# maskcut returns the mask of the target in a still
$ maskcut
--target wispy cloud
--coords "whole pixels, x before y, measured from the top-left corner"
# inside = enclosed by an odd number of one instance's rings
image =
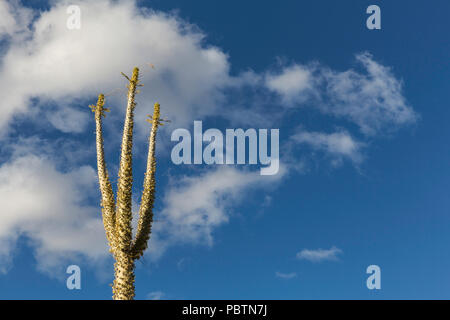
[[[361,150],[364,145],[364,143],[357,141],[347,131],[343,130],[331,133],[315,132],[310,132],[302,130],[291,136],[291,140],[297,144],[306,144],[310,146],[315,150],[322,151],[331,156],[336,164],[341,163],[343,158],[349,159],[356,164],[358,164],[362,161],[363,157],[361,153]]]
[[[305,260],[313,262],[331,261],[335,260],[334,261],[338,259],[338,254],[342,254],[342,250],[334,246],[329,249],[304,249],[297,253],[296,257],[300,260]]]
[[[356,55],[356,60],[362,68],[362,71],[351,69],[340,71],[335,70],[320,64],[303,65],[297,64],[283,68],[277,75],[270,75],[266,84],[269,89],[276,92],[287,107],[302,106],[306,104],[313,104],[324,113],[345,119],[358,125],[362,133],[373,136],[383,130],[392,130],[404,125],[413,123],[420,117],[407,102],[402,91],[403,82],[396,78],[389,67],[384,66],[373,59],[371,54],[365,52]]]
[[[160,300],[164,299],[165,295],[165,293],[161,291],[156,291],[148,293],[146,299],[149,300]]]
[[[143,90],[137,100],[151,103],[157,100],[164,106],[164,114],[177,124],[190,122],[192,117],[200,118],[215,112],[222,95],[219,89],[228,81],[229,62],[226,54],[218,48],[202,44],[205,35],[174,15],[138,8],[135,1],[113,1],[105,0],[91,1],[81,0],[77,2],[82,11],[82,28],[75,31],[67,29],[64,17],[68,17],[66,10],[71,1],[53,2],[50,11],[34,12],[37,18],[33,20],[32,10],[1,3],[0,8],[0,27],[0,39],[3,33],[10,36],[6,52],[2,58],[0,77],[0,94],[3,98],[0,127],[4,132],[14,115],[27,112],[28,117],[41,121],[46,120],[56,128],[65,132],[82,132],[86,125],[85,114],[77,110],[79,99],[95,96],[101,92],[106,93],[116,88],[125,88],[125,81],[120,75],[121,71],[128,73],[136,65],[141,66],[141,80],[147,85],[151,83],[152,90]],[[141,107],[136,109],[138,129],[145,124],[145,117],[149,109]],[[123,108],[113,108],[118,99],[118,95],[107,98],[107,104],[113,105],[111,117],[118,116]],[[59,106],[56,110],[47,108],[48,101]],[[27,37],[17,37],[18,32],[24,33]],[[148,66],[149,62],[155,65],[155,70]],[[127,22],[119,25],[117,21]]]
[[[293,272],[289,273],[276,272],[275,275],[276,277],[284,279],[291,279],[297,277],[297,273]]]

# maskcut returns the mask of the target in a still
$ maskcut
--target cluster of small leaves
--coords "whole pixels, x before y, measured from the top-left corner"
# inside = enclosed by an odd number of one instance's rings
[[[108,108],[104,108],[104,95],[102,94],[100,94],[98,98],[98,101],[96,105],[89,105],[89,109],[90,108],[92,112],[96,114],[96,117],[99,116],[107,117],[106,116],[105,112],[110,112],[110,109]]]

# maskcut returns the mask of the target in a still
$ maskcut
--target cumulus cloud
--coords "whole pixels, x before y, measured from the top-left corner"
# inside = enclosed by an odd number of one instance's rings
[[[290,137],[296,144],[306,144],[312,147],[313,149],[322,151],[330,155],[336,161],[340,162],[343,158],[347,158],[357,164],[361,162],[363,158],[361,153],[361,149],[364,145],[363,143],[356,141],[347,131],[341,131],[330,133],[301,131]]]
[[[338,259],[338,254],[342,254],[342,250],[334,246],[329,249],[304,249],[297,253],[296,257],[300,260],[305,260],[313,262],[332,261],[334,261]]]
[[[134,1],[100,1],[79,1],[82,22],[81,29],[69,30],[66,26],[66,21],[69,16],[66,11],[70,1],[59,1],[49,10],[40,13],[26,39],[12,38],[2,61],[0,76],[0,94],[3,98],[0,126],[4,129],[14,114],[26,112],[40,105],[44,113],[52,111],[45,108],[47,102],[56,102],[61,108],[58,113],[49,117],[51,123],[63,131],[79,131],[77,127],[71,124],[80,118],[80,114],[69,110],[79,97],[94,97],[101,92],[106,93],[116,88],[124,88],[126,83],[120,72],[130,73],[135,65],[142,67],[141,81],[146,87],[138,97],[137,122],[143,123],[154,102],[159,101],[163,107],[163,114],[177,124],[193,117],[201,117],[214,111],[222,95],[219,89],[228,81],[228,58],[220,49],[204,44],[204,34],[191,25],[172,15],[137,8]],[[9,20],[3,23],[10,27],[2,27],[10,34],[16,25],[23,25],[18,16],[2,9],[2,16],[7,16]],[[107,103],[112,104],[120,96],[124,100],[124,93],[107,98]],[[123,108],[113,108],[112,113],[123,113]],[[30,98],[39,98],[31,105]],[[155,65],[155,69],[150,68],[148,63]],[[2,7],[8,6],[2,2]]]
[[[0,166],[0,201],[2,205],[0,232],[1,249],[0,254],[1,259],[0,271],[6,272],[11,261],[12,253],[16,240],[21,236],[25,236],[28,240],[29,245],[35,249],[38,266],[43,271],[50,272],[64,260],[80,254],[94,261],[106,256],[108,252],[102,224],[98,207],[84,205],[90,194],[97,194],[96,174],[93,168],[89,166],[83,166],[68,172],[61,172],[56,170],[50,159],[30,154],[18,157]]]
[[[291,279],[297,277],[297,273],[293,272],[292,273],[288,273],[276,272],[275,275],[277,278],[286,279]]]

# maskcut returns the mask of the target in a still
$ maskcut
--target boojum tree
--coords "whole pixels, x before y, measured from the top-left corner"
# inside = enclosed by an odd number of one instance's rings
[[[160,103],[154,103],[154,113],[146,120],[152,124],[150,133],[147,166],[144,181],[136,233],[133,240],[132,227],[132,185],[133,181],[132,170],[132,148],[134,111],[136,106],[135,97],[138,87],[142,86],[139,80],[139,68],[134,68],[131,79],[124,74],[129,82],[127,86],[128,90],[126,113],[123,133],[117,189],[117,202],[115,198],[105,162],[102,123],[102,117],[110,110],[104,107],[105,99],[104,95],[100,94],[96,105],[89,106],[95,114],[96,130],[96,142],[98,175],[101,194],[101,207],[103,222],[110,251],[115,260],[115,279],[113,283],[113,300],[132,300],[135,295],[135,277],[134,273],[135,261],[142,257],[148,245],[153,219],[153,208],[155,197],[155,173],[156,169],[155,150],[156,137],[158,126],[163,124],[160,118]]]

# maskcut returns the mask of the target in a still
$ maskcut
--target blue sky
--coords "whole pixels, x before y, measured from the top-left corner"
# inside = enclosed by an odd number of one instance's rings
[[[450,227],[448,125],[449,60],[448,1],[435,1],[432,6],[420,1],[289,1],[271,2],[213,1],[163,1],[81,2],[81,30],[66,29],[68,1],[12,1],[0,6],[0,89],[2,100],[0,166],[0,202],[5,204],[0,216],[0,299],[110,299],[113,261],[108,255],[97,206],[100,198],[95,175],[94,120],[87,106],[95,102],[98,93],[126,87],[120,72],[130,73],[134,65],[142,67],[144,88],[138,98],[134,171],[135,195],[139,195],[145,165],[148,128],[144,120],[155,100],[161,103],[162,115],[174,121],[158,135],[157,201],[155,231],[143,261],[136,262],[136,298],[191,299],[448,299],[450,295]],[[276,176],[259,176],[259,166],[175,165],[170,160],[170,132],[178,127],[192,130],[193,120],[202,120],[204,128],[280,128],[280,161],[284,169]],[[112,112],[105,120],[105,144],[109,173],[116,176],[126,91],[116,91],[105,99]],[[82,290],[67,290],[65,268],[74,263],[82,269]],[[373,3],[381,7],[381,30],[366,29],[366,8]],[[381,290],[366,289],[366,268],[373,263],[381,268]]]

